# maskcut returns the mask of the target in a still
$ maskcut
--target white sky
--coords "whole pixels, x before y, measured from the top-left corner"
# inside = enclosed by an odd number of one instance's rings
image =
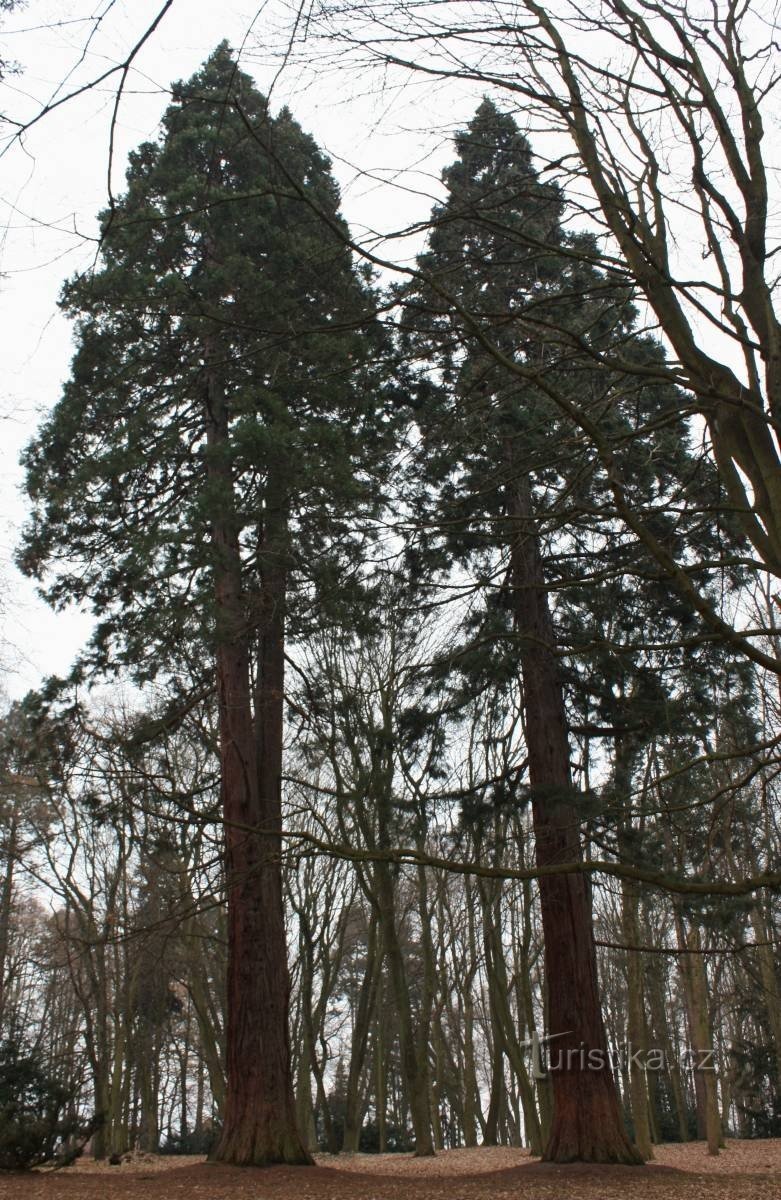
[[[75,611],[55,615],[36,595],[35,587],[14,568],[12,560],[25,510],[18,457],[44,411],[56,402],[72,354],[70,328],[55,309],[62,280],[90,263],[94,252],[95,216],[105,203],[110,118],[116,87],[116,75],[99,89],[68,103],[46,118],[0,158],[0,328],[3,332],[2,377],[0,384],[0,577],[3,593],[3,690],[18,697],[50,672],[64,672],[90,631],[90,619]],[[372,228],[386,233],[427,217],[439,171],[454,155],[446,137],[430,130],[463,127],[480,98],[473,88],[409,80],[399,89],[361,94],[355,75],[322,72],[304,77],[289,67],[273,82],[272,105],[288,103],[297,119],[333,157],[335,173],[342,186],[344,214],[360,237]],[[29,0],[26,10],[6,19],[0,31],[3,56],[18,61],[23,71],[0,88],[0,112],[27,120],[58,90],[71,70],[68,92],[123,59],[161,6],[161,0],[91,0]],[[290,16],[283,6],[258,8],[241,1],[177,0],[141,53],[128,79],[118,122],[114,188],[121,191],[127,150],[155,134],[171,80],[189,77],[223,37],[238,48],[255,20],[241,64],[266,92],[277,72],[267,48],[279,43]],[[85,55],[84,44],[90,27],[83,17],[109,10]],[[384,185],[359,171],[391,180],[404,169],[404,188]]]
[[[0,156],[0,327],[3,337],[0,395],[0,590],[0,665],[0,689],[18,697],[47,674],[64,672],[90,631],[89,618],[78,613],[53,614],[11,563],[25,511],[18,457],[44,411],[57,401],[71,353],[70,331],[55,307],[63,279],[92,262],[97,212],[105,205],[110,122],[117,76],[54,112]],[[127,81],[118,119],[113,187],[121,192],[127,150],[154,135],[173,80],[189,77],[223,38],[244,49],[241,62],[278,109],[284,102],[330,156],[343,193],[343,210],[357,239],[372,242],[372,231],[384,236],[428,217],[441,168],[453,158],[452,133],[466,125],[480,99],[481,85],[398,73],[326,68],[321,60],[307,68],[279,62],[296,12],[296,0],[221,0],[177,0],[141,52]],[[122,60],[160,10],[164,0],[27,0],[26,8],[0,25],[0,55],[18,61],[23,71],[0,86],[0,112],[21,120],[31,118],[58,90],[71,91]],[[687,212],[688,184],[677,214],[678,251],[698,276],[706,269],[699,248],[695,217]],[[399,262],[419,248],[419,239],[394,240],[378,249]],[[779,142],[773,111],[768,122],[775,166]],[[85,51],[91,26],[89,16],[106,13]],[[547,147],[553,159],[564,149],[554,141]],[[541,149],[540,136],[532,133],[532,148]],[[729,360],[735,347],[722,347]]]

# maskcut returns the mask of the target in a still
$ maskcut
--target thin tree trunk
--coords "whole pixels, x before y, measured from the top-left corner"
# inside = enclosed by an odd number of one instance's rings
[[[491,1011],[491,1079],[488,1109],[486,1114],[483,1135],[483,1145],[488,1146],[497,1146],[499,1141],[499,1125],[501,1098],[505,1088],[503,1040],[499,1029],[496,1015],[492,1006]]]
[[[419,1005],[417,1036],[417,1058],[425,1077],[428,1093],[428,1110],[433,1132],[432,1148],[443,1149],[440,1115],[440,1099],[442,1064],[436,1045],[437,1025],[433,1022],[436,987],[436,964],[432,933],[433,906],[429,905],[427,876],[425,867],[421,865],[417,870],[418,896],[418,910],[421,926],[420,939],[422,952],[423,972],[422,988]],[[425,854],[425,834],[421,831],[419,838],[419,850]],[[425,1142],[420,1151],[416,1148],[416,1153],[427,1154],[428,1150]],[[429,1048],[433,1051],[433,1071],[429,1061]],[[432,1023],[434,1030],[432,1039]]]
[[[18,816],[18,800],[14,797],[5,847],[5,871],[0,892],[0,1028],[4,1026],[5,1006],[5,991],[13,899],[13,881],[17,850]]]
[[[298,1009],[297,1016],[293,1028],[293,1039],[297,1052],[295,1063],[295,1097],[298,1129],[308,1150],[312,1153],[317,1149],[317,1138],[315,1116],[311,1085],[311,1064],[313,1052],[310,1048],[307,1024],[304,1020],[302,1011],[303,1003],[302,993],[299,988]]]
[[[656,1041],[660,1044],[666,1065],[670,1084],[671,1098],[674,1106],[679,1139],[683,1142],[689,1141],[688,1111],[678,1063],[678,1057],[675,1053],[669,1027],[664,997],[666,969],[658,955],[658,961],[652,962],[649,979],[649,996],[653,1030]]]
[[[687,932],[680,910],[676,905],[675,914],[679,947],[690,952],[680,955],[692,1044],[695,1089],[698,1109],[698,1135],[706,1138],[709,1155],[716,1156],[724,1142],[719,1110],[715,1070],[712,1065],[713,1043],[708,1007],[707,981],[704,957],[701,953],[701,941],[699,928],[692,924]]]
[[[770,926],[765,919],[765,914],[756,903],[751,909],[751,921],[757,948],[757,953],[763,992],[763,998],[767,1011],[771,1045],[775,1061],[777,1087],[781,1095],[781,995],[776,968],[774,949]]]
[[[183,1147],[189,1133],[188,1108],[188,1071],[191,1047],[192,1027],[192,1005],[188,1003],[186,1013],[184,1040],[180,1053],[180,1078],[179,1082],[180,1092],[180,1125],[179,1134]]]
[[[388,965],[392,991],[398,1017],[403,1080],[407,1094],[415,1137],[415,1155],[419,1157],[434,1155],[429,1093],[428,1028],[430,1020],[430,1007],[424,996],[420,1023],[423,1029],[416,1034],[406,964],[399,937],[393,876],[388,862],[377,861],[372,872],[372,899],[380,925],[383,950]],[[382,850],[391,846],[390,824],[394,763],[391,751],[387,750],[376,767],[373,791],[376,803],[378,844]],[[383,695],[382,732],[385,747],[393,746],[392,710],[390,694]]]
[[[378,1010],[376,1024],[375,1068],[376,1078],[376,1102],[378,1133],[378,1143],[379,1153],[384,1154],[387,1149],[387,1082],[385,1058],[385,1048],[383,1032],[383,1012]]]
[[[534,1097],[534,1091],[523,1057],[509,1003],[509,990],[500,929],[500,909],[501,887],[493,881],[481,881],[480,886],[484,919],[484,945],[494,1037],[500,1038],[505,1053],[518,1082],[524,1114],[524,1121],[532,1155],[539,1156],[543,1151],[541,1128]]]
[[[346,1092],[343,1146],[344,1153],[356,1153],[359,1147],[362,1118],[361,1083],[368,1044],[372,1018],[375,1008],[380,980],[381,954],[378,945],[377,918],[373,912],[369,922],[365,970],[359,993],[357,1009],[351,1041],[351,1053]]]
[[[641,955],[636,949],[627,950],[627,1028],[630,1051],[630,1089],[632,1116],[638,1149],[645,1159],[653,1159],[647,1082],[645,1068],[636,1061],[635,1054],[645,1063],[648,1048],[644,1015],[644,1000],[642,962]],[[638,889],[634,883],[624,880],[622,886],[622,924],[625,943],[629,946],[637,946],[639,942],[639,925],[637,917]]]
[[[381,924],[384,951],[388,964],[391,983],[398,1018],[403,1072],[416,1141],[415,1156],[429,1156],[434,1154],[429,1104],[428,1063],[420,1057],[418,1041],[415,1033],[406,967],[396,925],[396,914],[392,875],[386,862],[376,862],[373,871],[377,898],[378,913]]]
[[[205,1078],[205,1066],[202,1054],[198,1054],[197,1063],[196,1090],[195,1118],[194,1133],[198,1136],[202,1135],[204,1122]]]
[[[183,937],[187,966],[187,986],[197,1019],[201,1052],[201,1062],[208,1072],[210,1088],[214,1105],[221,1118],[224,1111],[225,1095],[225,1073],[223,1065],[221,1046],[212,1016],[205,981],[205,966],[200,940],[192,931],[189,920]]]
[[[642,957],[637,948],[626,951],[627,989],[627,1031],[629,1047],[629,1090],[635,1139],[639,1151],[646,1160],[653,1159],[646,1073],[644,1065],[647,1053]],[[624,806],[626,815],[618,830],[618,846],[621,857],[627,861],[631,853],[631,835],[632,813],[631,790],[633,748],[629,739],[620,737],[616,739],[614,779],[616,795]],[[639,888],[633,881],[623,880],[621,886],[621,919],[624,942],[629,947],[638,947],[641,943],[639,928]]]
[[[473,990],[475,977],[477,973],[476,942],[472,901],[473,892],[471,883],[467,878],[466,885],[467,919],[468,925],[468,963],[463,985],[463,1108],[464,1140],[466,1147],[477,1146],[477,1128],[480,1100],[475,1059],[474,1036],[475,1015]]]

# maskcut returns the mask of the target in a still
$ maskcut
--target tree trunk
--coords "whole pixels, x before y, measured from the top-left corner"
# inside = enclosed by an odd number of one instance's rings
[[[156,1076],[156,1052],[154,1031],[149,1030],[148,1035],[141,1039],[138,1067],[140,1110],[140,1120],[138,1132],[138,1148],[146,1152],[156,1153],[158,1149],[160,1136],[159,1125],[159,1100]],[[119,1152],[132,1147],[116,1145],[115,1150]]]
[[[375,1009],[380,979],[382,956],[378,943],[377,918],[373,912],[369,922],[365,970],[359,993],[358,1002],[351,1042],[351,1053],[346,1092],[343,1145],[345,1153],[356,1153],[359,1147],[362,1118],[361,1083],[369,1040],[372,1019]]]
[[[542,1158],[554,1162],[582,1161],[635,1164],[643,1160],[625,1132],[608,1054],[600,1001],[589,892],[583,874],[544,876],[539,881],[547,982],[553,1110],[551,1133]],[[580,819],[570,773],[569,746],[562,688],[557,674],[552,626],[537,535],[534,528],[530,479],[523,475],[513,477],[511,506],[514,527],[511,554],[513,604],[520,654],[537,865],[544,866],[581,860]]]
[[[631,1107],[637,1147],[645,1159],[653,1158],[648,1092],[645,1067],[637,1062],[635,1055],[639,1054],[641,1061],[645,1063],[648,1050],[644,1014],[644,994],[641,953],[634,948],[627,951],[627,1028],[630,1051],[630,1085]],[[639,946],[639,924],[637,915],[638,897],[637,885],[625,879],[622,883],[622,926],[624,939],[628,946]]]
[[[377,911],[381,926],[383,947],[387,962],[398,1017],[403,1071],[416,1142],[415,1156],[429,1156],[434,1154],[429,1103],[428,1062],[420,1056],[415,1030],[405,962],[396,926],[396,911],[392,877],[388,863],[377,861],[373,874],[377,900]]]
[[[187,986],[194,1008],[198,1025],[201,1055],[201,1065],[206,1067],[214,1105],[220,1118],[224,1112],[225,1096],[225,1075],[222,1058],[221,1040],[212,1015],[205,979],[206,969],[200,937],[193,931],[194,923],[188,919],[181,939],[185,949],[185,959],[187,966]]]
[[[283,708],[285,563],[272,561],[279,548],[272,543],[264,607],[267,620],[261,641],[256,722],[251,703],[248,613],[243,591],[238,522],[232,484],[227,413],[221,389],[208,371],[207,418],[210,481],[212,485],[217,684],[220,742],[222,804],[225,824],[228,937],[226,1059],[226,1090],[223,1131],[212,1158],[235,1165],[304,1164],[312,1163],[297,1130],[290,1064],[288,1021],[289,983],[281,882],[281,767]]]
[[[754,937],[758,947],[756,952],[759,964],[763,998],[767,1012],[771,1046],[775,1061],[777,1088],[781,1093],[781,990],[778,983],[771,925],[766,921],[764,911],[756,903],[751,909],[751,920]]]
[[[689,1141],[688,1113],[680,1069],[680,1056],[676,1054],[670,1032],[665,1003],[665,988],[666,968],[661,961],[661,956],[654,956],[657,960],[651,964],[649,979],[649,1002],[652,1019],[652,1027],[655,1039],[661,1047],[666,1065],[670,1087],[670,1098],[675,1111],[678,1135],[681,1142]]]
[[[393,875],[388,862],[376,861],[371,876],[371,899],[379,921],[383,952],[388,966],[392,991],[398,1017],[402,1073],[414,1130],[416,1157],[434,1155],[429,1092],[428,1031],[430,1020],[430,1006],[424,994],[422,1000],[418,1031],[415,1027],[406,963],[399,936]],[[372,789],[376,805],[378,846],[385,850],[391,845],[390,820],[393,795],[393,757],[388,749],[375,766],[375,781]],[[393,734],[390,697],[385,694],[382,707],[382,730],[385,747],[393,746]]]
[[[384,1154],[387,1149],[387,1082],[383,1028],[383,1015],[382,1004],[378,1009],[375,1028],[376,1044],[375,1048],[376,1100],[376,1106],[378,1133],[378,1145],[379,1153]]]
[[[443,1136],[440,1117],[440,1103],[442,1068],[441,1057],[436,1045],[437,1029],[434,1013],[434,1003],[437,985],[435,953],[431,930],[434,913],[428,899],[428,883],[425,866],[419,865],[417,871],[418,895],[418,910],[420,922],[420,940],[422,953],[423,977],[419,1004],[416,1040],[418,1061],[424,1074],[427,1089],[428,1111],[433,1133],[431,1148],[443,1149]],[[416,1155],[429,1154],[428,1144],[425,1139],[419,1150],[416,1138]],[[425,854],[425,833],[421,830],[418,844],[420,852]],[[429,1050],[432,1049],[433,1069],[429,1062]]]
[[[543,1151],[541,1128],[534,1097],[534,1091],[518,1039],[509,1001],[509,988],[501,938],[501,886],[495,881],[484,880],[479,883],[483,910],[484,930],[484,948],[493,1036],[499,1039],[518,1083],[524,1115],[524,1122],[531,1152],[535,1156],[540,1156]]]
[[[506,1084],[504,1074],[504,1056],[503,1043],[496,1019],[495,1013],[491,1010],[491,1078],[488,1109],[486,1114],[483,1132],[483,1145],[488,1146],[497,1146],[499,1142],[499,1123],[501,1100]]]
[[[683,976],[692,1045],[694,1082],[697,1102],[698,1136],[706,1138],[709,1155],[717,1156],[724,1143],[719,1110],[716,1075],[713,1063],[713,1041],[708,1008],[708,986],[699,928],[692,924],[687,931],[680,910],[677,905],[675,909],[676,929],[680,948],[690,951],[679,956]]]
[[[626,952],[627,990],[627,1031],[629,1055],[629,1090],[636,1145],[645,1160],[653,1158],[647,1081],[645,1066],[648,1050],[646,1032],[642,956],[637,948],[641,942],[639,927],[639,889],[637,883],[624,879],[621,884],[621,924],[624,941],[629,948]],[[627,862],[632,852],[632,765],[635,757],[633,744],[628,737],[617,737],[615,741],[615,762],[614,773],[615,793],[623,805],[625,815],[617,831],[619,855]]]
[[[466,877],[465,888],[467,911],[467,964],[462,986],[463,1004],[463,1070],[462,1077],[464,1142],[467,1147],[477,1146],[477,1130],[480,1096],[477,1078],[474,1041],[475,1009],[473,990],[477,967],[476,940],[474,923],[473,895],[471,881]]]
[[[5,871],[0,892],[0,1027],[4,1026],[5,1008],[5,991],[12,911],[13,910],[14,872],[17,850],[18,812],[18,800],[14,797],[5,847]]]

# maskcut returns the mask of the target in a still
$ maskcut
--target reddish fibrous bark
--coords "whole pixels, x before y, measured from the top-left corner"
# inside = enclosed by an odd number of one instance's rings
[[[553,1120],[543,1159],[552,1162],[642,1163],[642,1158],[625,1131],[612,1071],[601,1011],[589,887],[583,874],[542,876],[539,883],[544,942],[553,1103]],[[554,634],[532,504],[530,477],[521,475],[511,483],[511,504],[514,533],[511,551],[512,600],[516,632],[519,636],[525,724],[537,866],[576,861],[582,857],[579,818],[570,770],[570,754],[564,700],[554,650]]]
[[[265,620],[260,640],[256,701],[253,713],[250,661],[250,618],[244,593],[238,529],[228,454],[228,418],[219,388],[210,379],[207,400],[211,482],[215,485],[215,518],[212,523],[216,636],[216,657],[223,815],[225,824],[226,879],[228,919],[226,1094],[222,1134],[212,1158],[235,1165],[308,1164],[312,1161],[298,1133],[291,1076],[288,1026],[289,982],[281,877],[281,781],[284,667],[284,566],[279,562],[271,572],[263,598]]]

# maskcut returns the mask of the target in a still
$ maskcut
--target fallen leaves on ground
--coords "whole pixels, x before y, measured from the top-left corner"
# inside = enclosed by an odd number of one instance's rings
[[[244,1169],[208,1164],[201,1158],[161,1158],[131,1161],[118,1166],[82,1161],[63,1171],[39,1171],[24,1175],[0,1175],[1,1200],[626,1200],[777,1200],[781,1193],[781,1139],[730,1142],[717,1158],[708,1157],[704,1143],[657,1146],[653,1163],[641,1168],[542,1164],[520,1149],[486,1147],[448,1151],[424,1160],[405,1155],[320,1156],[312,1168]]]

